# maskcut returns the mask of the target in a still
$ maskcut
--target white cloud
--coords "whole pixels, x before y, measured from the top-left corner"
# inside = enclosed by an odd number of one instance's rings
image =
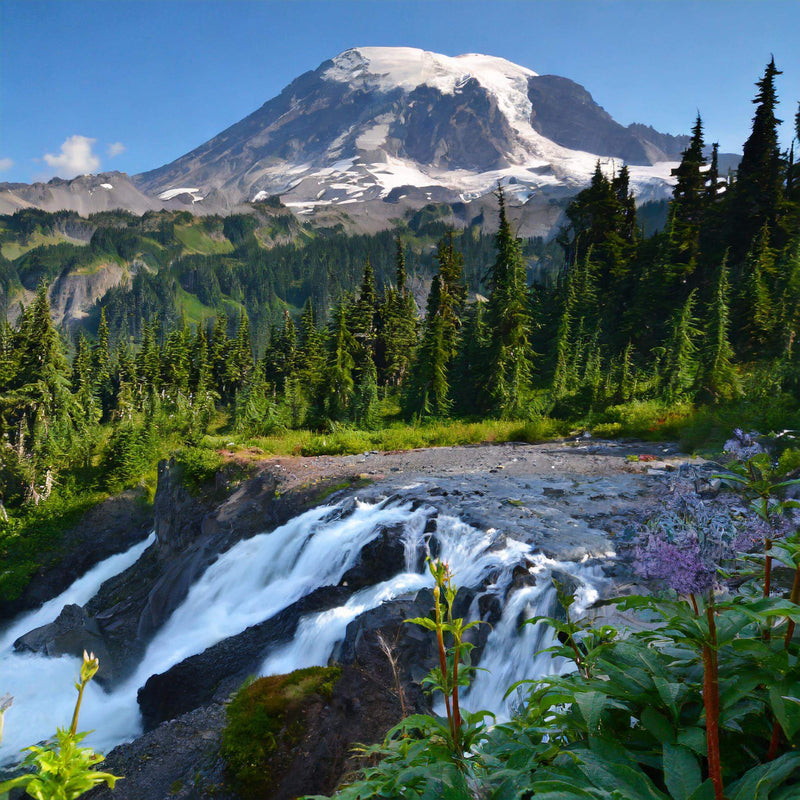
[[[107,149],[108,155],[112,158],[123,153],[126,149],[126,147],[123,143],[119,142],[113,142],[108,145]]]
[[[96,171],[100,165],[100,158],[92,152],[92,147],[97,140],[80,135],[74,135],[67,138],[61,146],[61,151],[59,155],[45,154],[44,159],[49,166],[55,169],[60,177],[69,178]]]
[[[10,158],[0,158],[0,172],[8,171],[14,165],[14,161]]]

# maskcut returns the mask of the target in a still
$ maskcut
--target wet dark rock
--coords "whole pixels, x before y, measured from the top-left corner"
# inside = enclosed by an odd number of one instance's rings
[[[695,491],[700,497],[707,498],[715,498],[720,492],[723,484],[719,478],[712,478],[708,479],[700,477],[695,480]]]
[[[101,631],[98,625],[81,606],[72,604],[65,606],[55,621],[35,629],[18,638],[14,643],[14,649],[18,652],[38,653],[52,657],[67,655],[81,658],[84,651],[93,653],[100,659],[100,667],[96,679],[101,683],[106,682],[113,677],[113,659],[111,659]]]
[[[355,590],[367,587],[389,579],[404,570],[405,554],[405,546],[403,540],[403,524],[381,527],[376,536],[364,546],[358,555],[355,564],[343,575],[340,585],[349,587]]]
[[[478,599],[478,608],[480,619],[492,625],[496,624],[502,616],[503,605],[499,596],[493,593],[485,593]]]
[[[162,722],[176,717],[211,701],[217,696],[222,701],[242,683],[247,676],[256,671],[271,649],[291,640],[302,616],[344,604],[354,590],[341,587],[322,587],[301,599],[270,619],[250,627],[235,636],[229,637],[198,654],[188,658],[163,673],[151,676],[137,694],[145,729],[150,730]]]
[[[153,528],[153,508],[145,502],[143,490],[129,490],[106,500],[86,512],[77,523],[63,534],[58,550],[45,557],[40,568],[20,597],[12,601],[0,601],[0,620],[9,619],[25,611],[40,607],[43,603],[57,596],[98,563],[111,556],[125,551],[146,537]]]

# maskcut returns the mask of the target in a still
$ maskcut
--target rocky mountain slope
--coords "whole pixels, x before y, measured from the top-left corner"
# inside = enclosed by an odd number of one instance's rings
[[[599,158],[609,172],[628,164],[634,190],[641,201],[668,195],[671,171],[689,137],[663,134],[643,124],[621,125],[596,103],[585,88],[567,78],[539,74],[501,58],[476,54],[451,57],[412,48],[361,47],[350,49],[301,76],[255,112],[175,161],[131,178],[118,173],[31,185],[0,185],[0,212],[31,205],[49,210],[64,208],[86,213],[120,206],[139,213],[155,208],[186,208],[195,213],[223,213],[277,194],[297,214],[327,223],[354,218],[359,229],[380,229],[433,201],[457,206],[459,219],[479,217],[489,193],[501,180],[522,209],[521,234],[548,235],[554,228],[564,202],[586,184]]]

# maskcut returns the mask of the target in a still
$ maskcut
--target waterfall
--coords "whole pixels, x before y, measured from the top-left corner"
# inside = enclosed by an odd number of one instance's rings
[[[14,652],[11,648],[15,640],[25,633],[55,620],[66,604],[84,605],[94,596],[105,581],[131,567],[156,539],[152,532],[149,537],[126,551],[103,560],[78,579],[60,595],[48,601],[38,610],[21,615],[0,633],[0,694],[9,693],[14,697],[14,705],[6,714],[4,737],[0,749],[0,764],[18,760],[19,749],[54,735],[56,727],[69,725],[75,700],[73,685],[79,673],[80,662],[73,657],[49,658],[36,654]],[[89,684],[82,719],[82,730],[105,725],[105,693],[95,684]]]
[[[599,568],[573,563],[555,561],[534,553],[530,572],[537,577],[535,585],[522,587],[510,594],[504,606],[501,618],[490,633],[478,671],[471,686],[462,699],[462,705],[471,711],[488,710],[495,714],[498,721],[508,720],[525,696],[522,687],[505,700],[504,693],[518,681],[562,673],[573,668],[572,662],[540,652],[557,643],[553,629],[544,622],[519,626],[520,623],[537,616],[556,616],[558,608],[556,589],[552,581],[552,572],[556,570],[571,576],[576,582],[575,602],[570,610],[571,616],[577,620],[598,597],[597,585],[603,581]]]
[[[92,599],[104,582],[126,570],[136,562],[144,551],[157,539],[153,531],[146,539],[136,544],[126,551],[112,556],[100,562],[71,584],[66,590],[56,597],[46,602],[36,611],[23,613],[0,634],[0,653],[11,647],[14,641],[22,635],[36,628],[54,621],[64,607],[71,604],[82,606]]]
[[[491,634],[481,666],[493,669],[490,677],[480,672],[469,695],[469,708],[490,707],[494,712],[508,713],[501,696],[508,683],[549,667],[535,661],[532,653],[546,641],[544,633],[528,626],[520,633],[515,622],[521,614],[533,616],[551,601],[552,589],[546,571],[557,568],[575,575],[590,601],[595,577],[580,565],[555,563],[533,553],[532,547],[493,529],[481,531],[452,516],[438,515],[434,533],[425,533],[436,510],[431,507],[414,508],[410,502],[338,504],[311,509],[273,531],[240,542],[218,557],[190,588],[185,599],[156,634],[131,678],[109,694],[92,682],[86,690],[79,728],[93,731],[86,743],[102,751],[137,735],[142,729],[135,695],[150,675],[163,672],[182,660],[271,617],[319,587],[339,584],[347,571],[356,564],[360,551],[386,527],[401,528],[405,553],[394,577],[354,593],[344,605],[300,618],[294,639],[270,653],[262,666],[262,674],[283,673],[305,666],[325,665],[353,619],[383,603],[433,585],[427,569],[421,569],[419,555],[429,535],[438,557],[450,564],[455,584],[508,599],[502,619]],[[17,760],[20,748],[53,735],[56,726],[68,724],[74,701],[73,684],[80,665],[74,657],[53,658],[7,651],[17,636],[54,618],[64,603],[86,604],[105,579],[130,566],[153,538],[122,555],[109,558],[40,610],[18,620],[0,634],[5,650],[0,656],[0,691],[15,695],[14,705],[8,713],[0,763]],[[537,585],[511,591],[514,568],[531,563]],[[470,613],[477,614],[477,600]]]

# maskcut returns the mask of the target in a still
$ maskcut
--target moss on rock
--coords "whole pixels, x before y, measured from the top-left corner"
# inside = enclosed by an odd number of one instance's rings
[[[287,674],[260,678],[244,684],[228,707],[228,723],[222,737],[222,752],[231,780],[244,800],[254,800],[268,796],[277,785],[291,764],[294,749],[306,732],[304,713],[313,701],[329,701],[335,684],[341,674],[340,667],[310,667]]]

